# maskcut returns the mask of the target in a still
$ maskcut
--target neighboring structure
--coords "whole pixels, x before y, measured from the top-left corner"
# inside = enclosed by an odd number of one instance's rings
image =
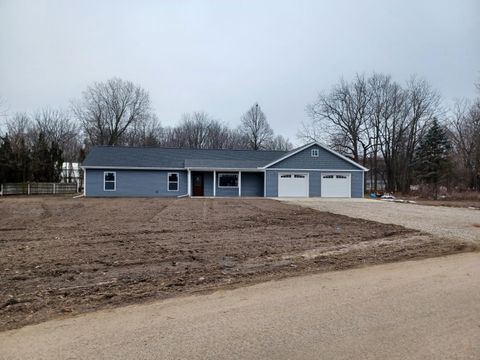
[[[82,165],[84,172],[84,194],[89,197],[167,197],[190,196],[247,197],[363,197],[364,175],[366,168],[318,143],[311,143],[288,152],[282,151],[226,150],[209,150],[138,147],[99,146],[92,149]]]
[[[80,183],[80,168],[79,163],[75,162],[63,162],[62,164],[61,181],[63,183]]]

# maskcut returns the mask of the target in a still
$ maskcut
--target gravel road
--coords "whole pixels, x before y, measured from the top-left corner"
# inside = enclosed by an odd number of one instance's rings
[[[380,222],[384,223],[401,225],[406,227],[423,231],[438,236],[470,241],[474,241],[480,243],[480,210],[464,208],[457,208],[438,206],[427,206],[412,204],[398,203],[367,199],[317,199],[313,198],[305,199],[287,199],[285,198],[280,200],[299,205],[305,206],[322,211],[326,211],[347,216]]]
[[[144,359],[383,359],[480,359],[480,276],[480,253],[468,253],[424,260],[389,264],[274,281],[228,291],[223,290],[204,296],[192,296],[98,312],[67,319],[52,321],[11,331],[0,333],[0,356],[1,360],[20,359]]]

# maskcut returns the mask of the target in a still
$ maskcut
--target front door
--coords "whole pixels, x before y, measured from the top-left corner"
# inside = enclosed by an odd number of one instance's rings
[[[204,191],[203,187],[204,183],[203,174],[201,173],[194,173],[192,174],[193,180],[193,196],[202,196],[204,195]]]

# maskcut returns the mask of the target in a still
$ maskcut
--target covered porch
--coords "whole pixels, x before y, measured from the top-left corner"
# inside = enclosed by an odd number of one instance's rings
[[[187,173],[188,191],[188,196],[227,197],[264,197],[265,193],[265,175],[264,171],[248,169],[237,170],[229,169],[213,169],[189,168]]]

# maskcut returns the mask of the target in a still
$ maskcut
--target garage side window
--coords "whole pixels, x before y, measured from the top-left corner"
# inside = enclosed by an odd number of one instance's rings
[[[116,189],[116,172],[104,172],[104,191],[115,191]]]
[[[234,188],[238,187],[238,174],[224,174],[220,173],[218,176],[218,183],[220,188]]]
[[[314,157],[319,157],[319,149],[312,149],[311,152],[311,156]]]
[[[178,191],[179,189],[179,174],[177,173],[168,173],[168,191]]]

